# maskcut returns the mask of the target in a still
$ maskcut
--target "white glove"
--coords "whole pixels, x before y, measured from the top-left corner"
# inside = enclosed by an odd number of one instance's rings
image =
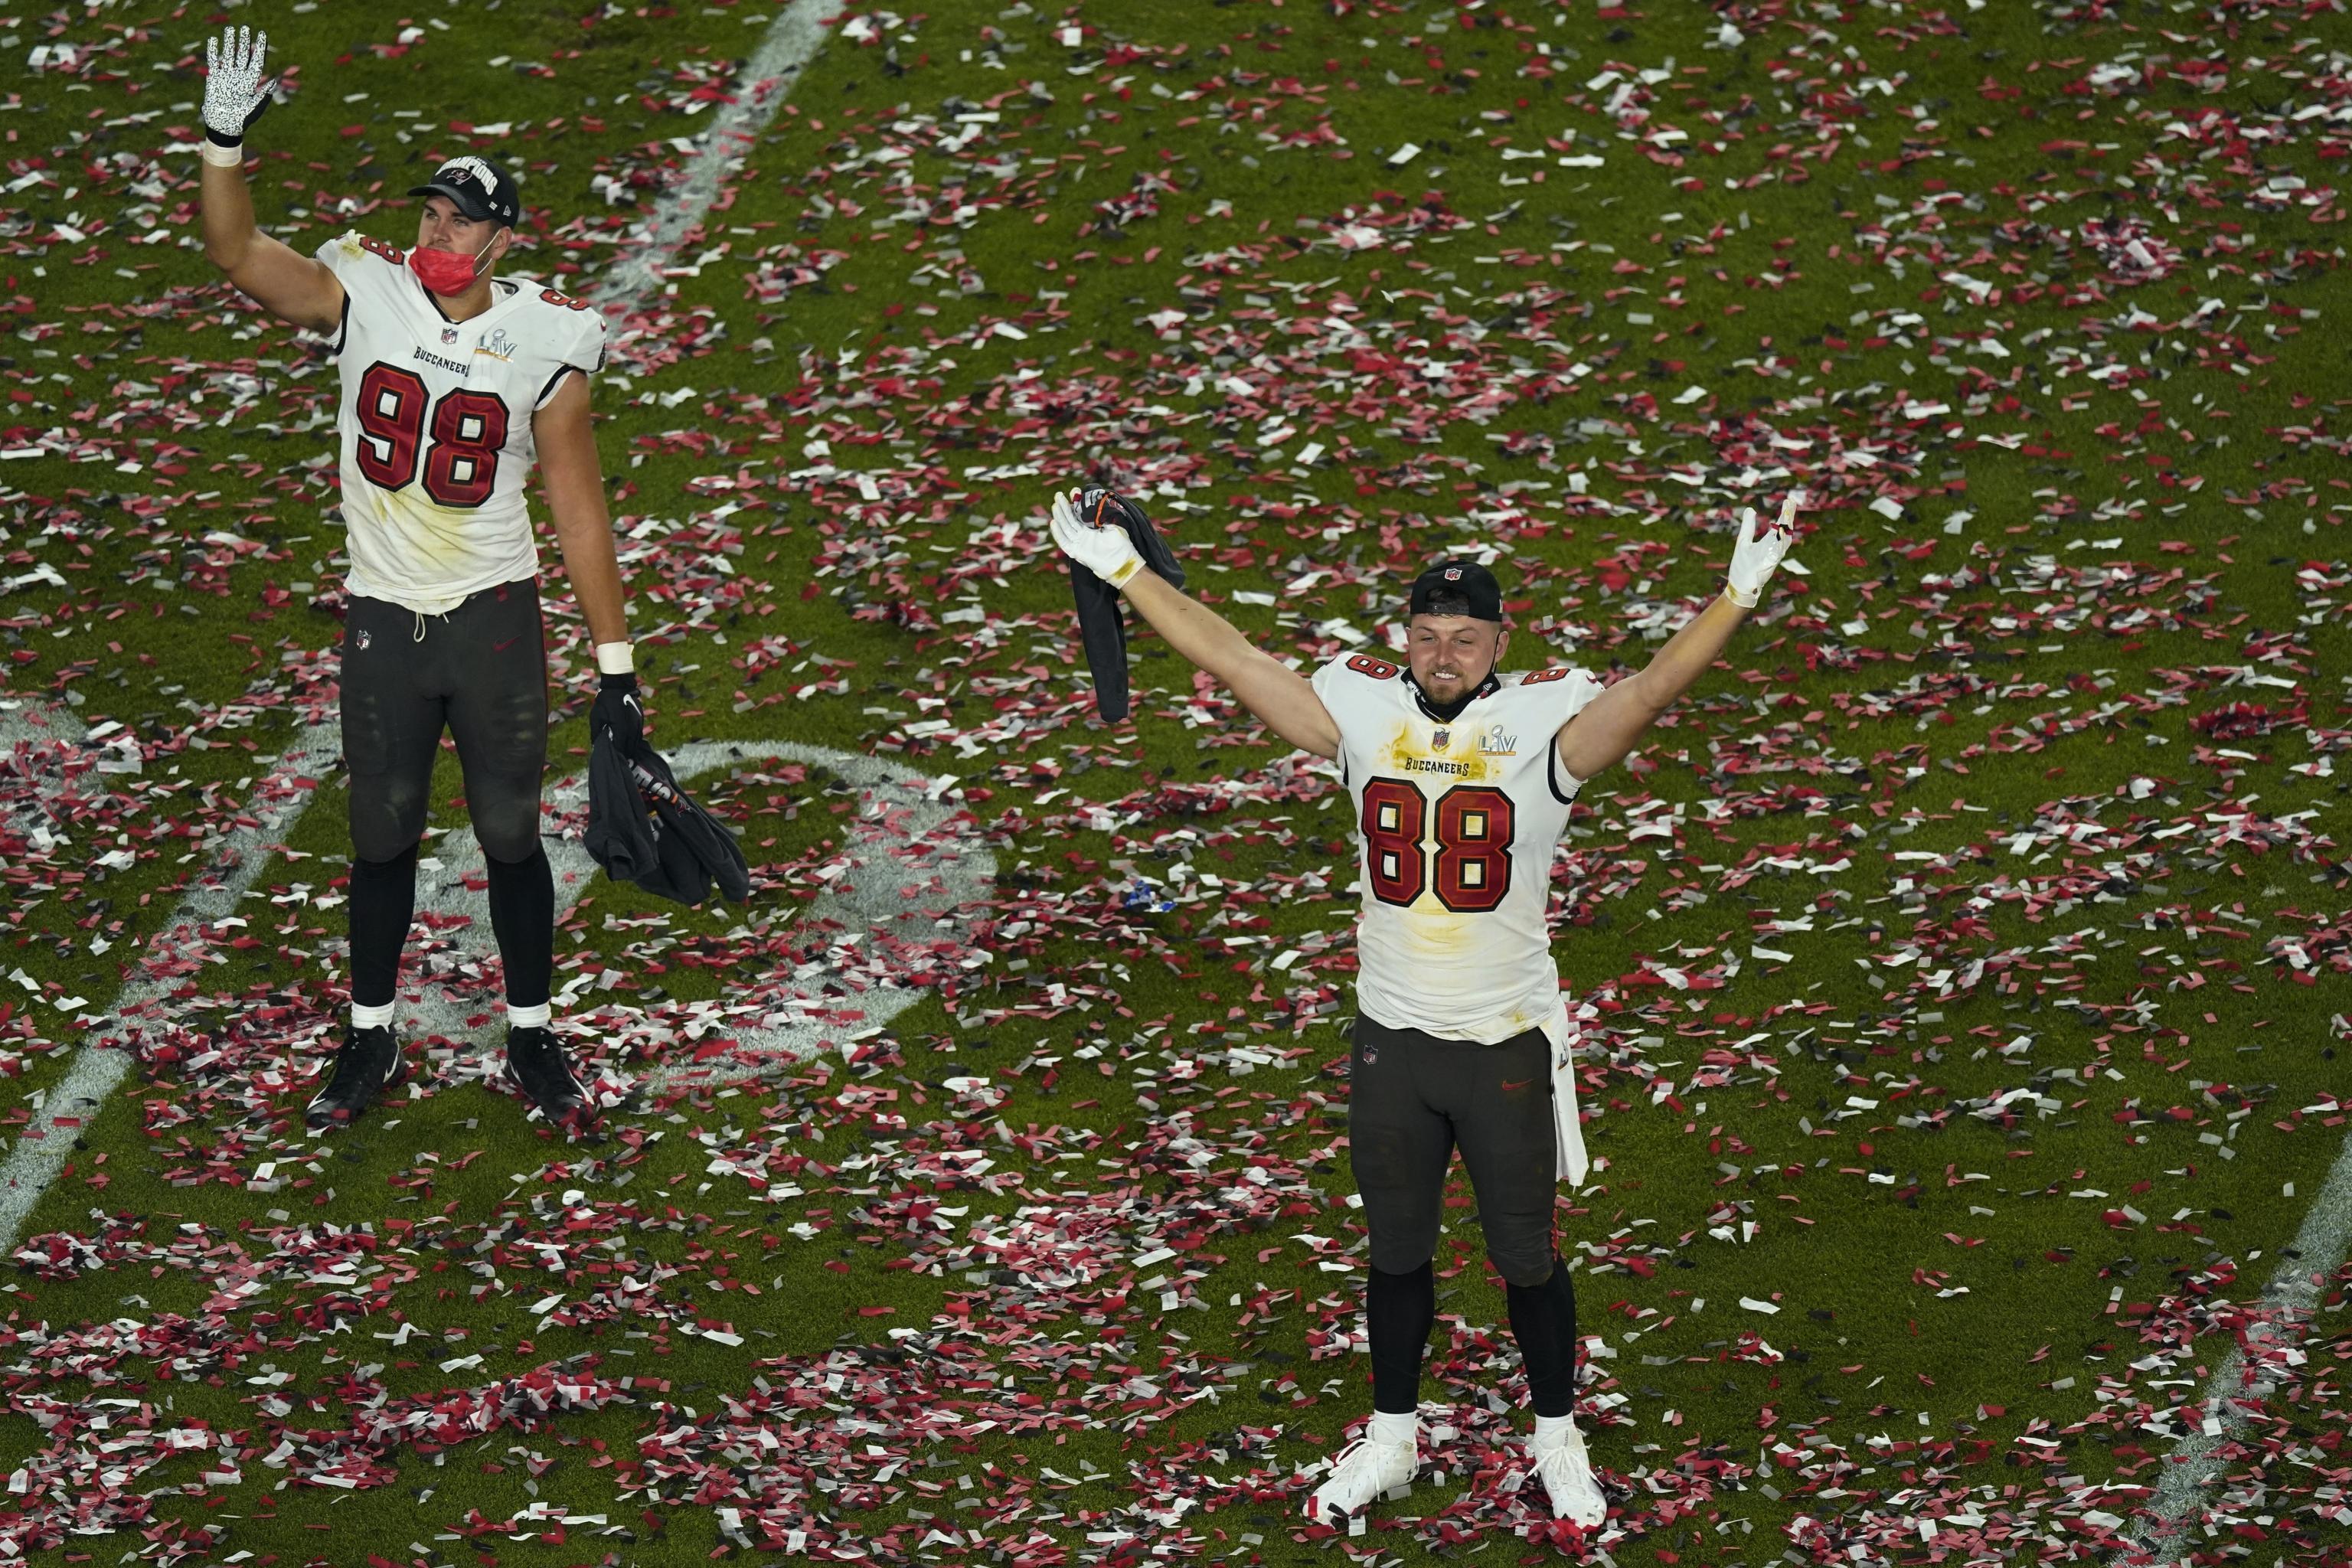
[[[1779,519],[1759,536],[1756,533],[1756,514],[1752,509],[1742,509],[1742,526],[1728,570],[1727,596],[1743,608],[1753,608],[1759,603],[1763,588],[1794,542],[1794,520],[1802,499],[1801,490],[1788,496]]]
[[[207,40],[207,71],[203,115],[208,141],[224,148],[239,147],[246,131],[268,107],[271,95],[262,80],[267,47],[267,34],[239,26]]]
[[[1056,544],[1065,554],[1116,588],[1122,588],[1144,565],[1143,558],[1125,529],[1114,522],[1097,524],[1081,519],[1073,500],[1074,493],[1055,492],[1051,510],[1051,533]]]

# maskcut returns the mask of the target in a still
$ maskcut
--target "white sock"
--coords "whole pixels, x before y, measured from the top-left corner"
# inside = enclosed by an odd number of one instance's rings
[[[1546,1416],[1538,1415],[1535,1419],[1533,1447],[1546,1449],[1564,1445],[1575,1430],[1573,1415]]]
[[[395,1004],[388,1004],[373,1006],[359,1005],[354,1002],[351,1008],[351,1018],[353,1028],[372,1028],[390,1026],[394,1021]]]
[[[1368,1434],[1372,1441],[1384,1445],[1417,1445],[1419,1420],[1417,1412],[1396,1414],[1374,1411]]]
[[[549,1026],[551,1017],[551,1005],[544,1003],[530,1007],[520,1006],[510,1002],[507,1005],[508,1021],[510,1027],[530,1027],[545,1028]]]

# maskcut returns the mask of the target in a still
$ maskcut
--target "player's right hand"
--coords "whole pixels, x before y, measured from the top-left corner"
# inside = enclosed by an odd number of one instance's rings
[[[1077,505],[1082,491],[1055,492],[1051,510],[1051,533],[1056,544],[1066,555],[1116,588],[1121,588],[1144,566],[1143,558],[1126,529],[1114,520],[1097,521],[1081,517]]]
[[[267,34],[242,26],[226,29],[206,42],[207,71],[203,115],[208,141],[232,149],[241,144],[245,132],[266,111],[270,102],[269,89],[262,79],[267,50]]]

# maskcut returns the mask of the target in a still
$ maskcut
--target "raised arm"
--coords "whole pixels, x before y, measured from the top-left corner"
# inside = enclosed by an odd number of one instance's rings
[[[258,232],[244,170],[243,132],[265,111],[270,100],[261,79],[267,37],[238,26],[208,41],[201,177],[202,226],[206,255],[235,287],[284,321],[312,331],[328,331],[340,326],[344,304],[343,287],[326,265]]]
[[[1595,698],[1559,731],[1556,742],[1561,766],[1577,779],[1588,779],[1620,762],[1655,721],[1712,666],[1759,597],[1793,538],[1792,527],[1801,493],[1788,498],[1780,519],[1758,537],[1752,510],[1745,513],[1725,593],[1672,637],[1644,668]]]
[[[1147,570],[1131,578],[1123,591],[1128,600],[1176,651],[1225,686],[1243,705],[1290,744],[1328,759],[1339,755],[1339,730],[1306,677],[1253,644],[1223,616]]]
[[[1288,743],[1327,759],[1338,756],[1339,730],[1307,678],[1253,644],[1225,618],[1147,570],[1123,528],[1086,522],[1077,517],[1073,495],[1054,498],[1052,532],[1064,552],[1122,591],[1129,602],[1177,652],[1225,686],[1244,707]]]
[[[1560,763],[1575,779],[1589,779],[1622,760],[1663,713],[1711,666],[1748,612],[1727,597],[1718,597],[1664,645],[1644,668],[1613,685],[1593,700],[1559,731],[1557,742]]]

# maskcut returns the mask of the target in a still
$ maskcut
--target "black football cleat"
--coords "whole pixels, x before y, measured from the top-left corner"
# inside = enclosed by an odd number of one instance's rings
[[[305,1108],[306,1125],[312,1131],[323,1131],[351,1124],[380,1097],[404,1082],[408,1068],[394,1030],[389,1026],[348,1028],[324,1084]]]
[[[573,1131],[584,1130],[594,1121],[596,1111],[592,1092],[580,1079],[553,1033],[545,1027],[523,1026],[509,1028],[504,1079],[533,1104],[551,1125]]]

